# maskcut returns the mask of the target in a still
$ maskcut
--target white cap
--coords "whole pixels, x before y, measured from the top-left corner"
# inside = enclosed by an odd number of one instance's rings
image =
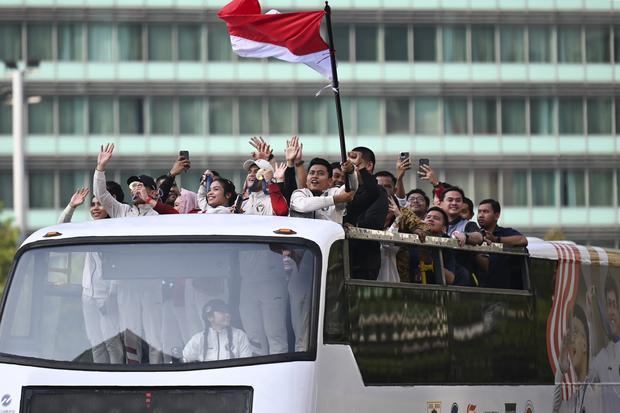
[[[247,171],[249,171],[250,167],[253,165],[255,165],[260,169],[273,171],[273,168],[271,164],[267,161],[263,159],[259,159],[255,160],[251,159],[247,159],[243,164],[243,168]]]

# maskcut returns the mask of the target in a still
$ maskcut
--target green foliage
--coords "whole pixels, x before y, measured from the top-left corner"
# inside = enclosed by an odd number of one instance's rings
[[[3,290],[10,268],[17,247],[18,235],[18,230],[12,224],[11,219],[7,219],[0,222],[0,292]]]

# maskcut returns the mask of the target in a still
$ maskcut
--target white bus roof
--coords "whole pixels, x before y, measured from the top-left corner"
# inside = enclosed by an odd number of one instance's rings
[[[56,240],[86,237],[101,237],[180,236],[217,235],[228,236],[263,236],[289,238],[298,237],[309,239],[320,245],[328,245],[335,240],[344,238],[344,231],[342,226],[330,221],[299,218],[247,215],[219,214],[184,214],[182,215],[162,215],[108,219],[54,225],[36,231],[25,240],[22,246],[35,242],[45,240]],[[288,229],[295,232],[288,235],[273,233],[280,229]]]

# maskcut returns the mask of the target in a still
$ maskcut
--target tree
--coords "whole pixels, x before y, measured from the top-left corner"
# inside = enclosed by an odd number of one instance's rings
[[[18,230],[12,224],[12,220],[8,219],[0,221],[0,291],[2,291],[7,277],[16,251],[18,238]],[[1,210],[1,204],[0,206],[0,212]]]

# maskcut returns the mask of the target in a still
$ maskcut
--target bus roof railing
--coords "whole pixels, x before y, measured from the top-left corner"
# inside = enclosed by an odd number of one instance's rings
[[[369,229],[356,227],[345,227],[346,238],[364,240],[414,245],[429,247],[446,248],[461,250],[480,253],[498,253],[512,255],[528,255],[527,249],[518,247],[508,247],[501,243],[484,244],[479,246],[466,245],[459,248],[457,239],[431,236],[426,236],[423,243],[417,234],[403,233]]]

